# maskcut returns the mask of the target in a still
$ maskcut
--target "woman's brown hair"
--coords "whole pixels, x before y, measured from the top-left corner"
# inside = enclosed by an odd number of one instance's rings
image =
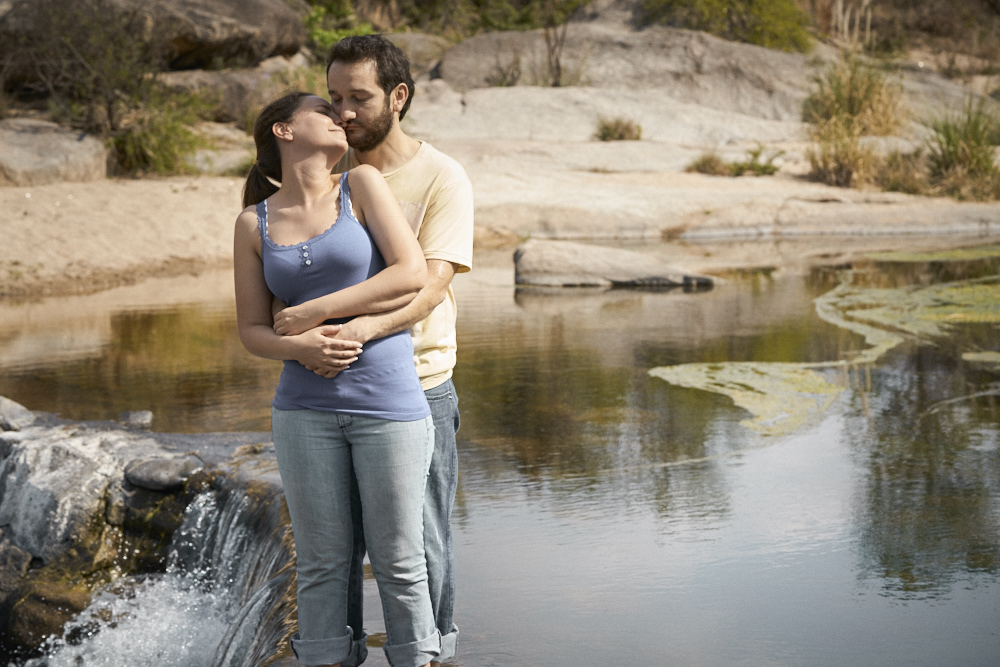
[[[311,93],[296,91],[287,94],[275,100],[266,106],[257,117],[254,127],[253,134],[256,147],[256,159],[248,174],[243,190],[243,207],[255,205],[275,193],[280,188],[273,182],[281,182],[282,176],[280,155],[277,140],[272,130],[274,123],[289,123],[298,109],[303,98],[312,96]]]

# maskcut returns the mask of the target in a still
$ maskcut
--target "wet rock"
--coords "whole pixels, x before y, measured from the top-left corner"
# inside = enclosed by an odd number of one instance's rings
[[[35,415],[29,410],[23,406],[7,398],[0,396],[0,430],[5,431],[17,431],[30,425],[35,422]]]
[[[97,138],[78,131],[69,131],[52,122],[25,118],[13,118],[0,121],[0,185],[33,186],[66,181],[92,181],[106,177],[106,162],[107,152],[102,142]]]
[[[62,585],[46,581],[34,581],[23,585],[15,595],[17,600],[10,606],[7,615],[7,641],[17,647],[28,649],[36,648],[47,637],[54,634],[60,634],[65,623],[81,612],[90,604],[91,595],[83,584],[70,584]]]
[[[122,413],[119,418],[119,421],[128,426],[138,428],[147,429],[151,427],[153,419],[153,413],[147,409],[142,411],[131,411]]]
[[[600,287],[623,286],[667,287],[675,286],[704,288],[713,286],[716,279],[689,271],[682,267],[670,265],[656,254],[564,241],[553,241],[532,239],[518,247],[515,253],[515,283],[520,285],[557,286],[596,286]]]
[[[169,491],[181,488],[186,480],[194,473],[204,468],[204,463],[199,457],[192,455],[188,455],[180,457],[157,457],[131,461],[125,468],[124,473],[126,479],[134,486],[153,491]]]
[[[31,554],[19,548],[5,537],[0,542],[0,603],[16,590],[29,569],[32,558]]]

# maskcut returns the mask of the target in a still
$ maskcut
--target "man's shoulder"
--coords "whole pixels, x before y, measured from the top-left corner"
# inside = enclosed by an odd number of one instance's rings
[[[468,181],[468,177],[464,168],[458,161],[436,148],[424,140],[417,153],[406,167],[414,172],[422,172],[425,177],[431,175],[435,178],[444,177],[447,181],[458,180]]]

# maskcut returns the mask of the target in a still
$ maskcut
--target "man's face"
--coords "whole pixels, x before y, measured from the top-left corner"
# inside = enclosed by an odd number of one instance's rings
[[[328,72],[328,86],[334,113],[338,115],[347,135],[349,146],[362,153],[374,150],[386,137],[392,128],[394,117],[389,100],[379,85],[374,60],[350,64],[337,62],[331,65]]]

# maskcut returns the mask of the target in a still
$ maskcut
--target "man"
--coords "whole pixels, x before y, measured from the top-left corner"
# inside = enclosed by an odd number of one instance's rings
[[[416,367],[432,411],[436,432],[425,500],[425,544],[431,600],[442,641],[442,652],[434,666],[454,656],[459,632],[453,621],[455,583],[450,518],[457,486],[457,453],[455,435],[459,425],[458,400],[451,378],[456,359],[456,306],[451,284],[453,275],[471,269],[473,237],[473,201],[471,184],[462,166],[428,144],[408,136],[400,127],[415,92],[407,56],[380,34],[345,38],[332,47],[327,60],[328,87],[334,112],[340,116],[351,148],[335,169],[340,172],[363,164],[375,166],[383,175],[417,236],[427,262],[429,281],[410,305],[388,313],[360,316],[345,324],[337,336],[343,340],[364,342],[409,328],[412,334]],[[367,655],[363,630],[361,568],[364,549],[362,536],[352,573],[349,618],[358,649],[343,666],[356,667]]]

